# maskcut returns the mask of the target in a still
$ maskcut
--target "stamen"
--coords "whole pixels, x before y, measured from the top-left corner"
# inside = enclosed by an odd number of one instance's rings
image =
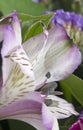
[[[45,99],[45,101],[44,101],[47,106],[50,106],[52,104],[52,100],[50,99]]]
[[[54,106],[58,107],[59,104],[58,101],[55,101],[51,99],[45,99],[44,101],[46,105],[52,107],[56,107]]]
[[[55,82],[50,82],[52,83],[48,83],[43,86],[41,90],[41,93],[46,95],[47,94],[51,95],[55,95],[55,91],[56,93],[55,89],[57,88],[57,83]]]
[[[49,72],[48,71],[46,75],[45,75],[47,78],[48,80],[51,76],[51,73]]]

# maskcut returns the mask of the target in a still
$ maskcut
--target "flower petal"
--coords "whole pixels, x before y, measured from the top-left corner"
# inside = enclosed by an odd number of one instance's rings
[[[0,43],[3,39],[3,35],[4,29],[7,23],[9,22],[10,16],[8,15],[7,17],[0,19]],[[11,15],[12,17],[12,14]]]
[[[13,68],[13,64],[10,60],[10,59],[5,58],[5,57],[10,50],[19,45],[21,45],[21,32],[20,23],[17,17],[17,13],[16,12],[12,14],[11,14],[10,18],[11,16],[11,24],[9,25],[7,24],[4,29],[3,40],[3,44],[1,52],[3,61],[3,68],[2,66],[3,74],[3,82],[4,84],[7,79],[9,75],[12,68]]]
[[[65,31],[62,27],[58,26],[54,27],[55,28],[50,29],[48,33],[49,33],[47,43],[44,47],[44,35],[43,33],[32,38],[25,43],[24,42],[24,46],[23,46],[25,50],[32,62],[33,68],[35,75],[35,77],[37,85],[40,84],[46,80],[47,80],[47,82],[57,81],[61,80],[65,78],[75,70],[81,62],[81,54],[79,50],[70,40]],[[43,47],[43,51],[41,51],[42,49]]]
[[[57,123],[56,115],[52,115],[54,114],[50,112],[48,108],[44,103],[42,109],[42,114],[43,124],[47,129],[48,130],[59,130],[58,121]],[[55,117],[54,118],[54,116],[55,116]]]
[[[38,55],[43,46],[45,38],[45,37],[44,33],[42,33],[38,35],[31,38],[24,43],[23,42],[23,47],[30,59],[33,61]]]
[[[79,120],[72,125],[69,129],[70,130],[83,130],[83,118],[80,118]]]
[[[42,118],[41,113],[43,97],[42,99],[41,96],[39,93],[35,92],[30,92],[32,93],[27,94],[27,96],[23,99],[16,102],[11,102],[13,103],[6,105],[8,106],[4,106],[0,108],[0,119],[15,119],[25,121],[27,123],[29,123],[35,127],[40,130],[46,130],[42,125]]]
[[[48,95],[46,99],[45,98],[45,103],[48,107],[50,111],[54,114],[55,114],[57,119],[61,119],[66,118],[72,115],[72,114],[77,115],[79,114],[74,110],[74,109],[73,105],[70,103],[69,103],[65,100],[56,96],[52,95]]]

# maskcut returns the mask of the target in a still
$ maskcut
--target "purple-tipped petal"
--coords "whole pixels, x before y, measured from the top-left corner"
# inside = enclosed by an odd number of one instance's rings
[[[32,62],[34,72],[37,85],[38,84],[40,84],[46,80],[48,81],[46,82],[58,81],[63,79],[70,75],[70,74],[74,72],[74,70],[78,67],[81,62],[81,54],[79,50],[70,40],[65,31],[63,27],[57,26],[48,31],[48,39],[46,45],[44,45],[44,35],[43,33],[34,37],[30,39],[26,42],[25,42],[23,46],[27,54],[30,58]],[[43,51],[41,51],[42,49],[43,47]]]
[[[3,68],[2,66],[3,74],[3,82],[4,84],[7,79],[9,75],[11,70],[13,67],[13,66],[12,62],[8,59],[5,58],[5,57],[8,53],[9,51],[10,53],[10,50],[19,45],[21,45],[21,30],[19,20],[18,20],[16,12],[12,14],[8,17],[10,18],[11,16],[11,24],[10,25],[6,25],[4,29],[3,40],[3,44],[1,52],[3,61]]]
[[[43,98],[41,98],[41,95],[39,93],[35,92],[27,94],[27,96],[21,100],[13,102],[7,105],[0,107],[0,119],[14,119],[21,120],[27,123],[29,123],[39,130],[47,130],[43,127],[42,122],[42,106]]]
[[[10,103],[6,105],[7,104],[2,104],[0,107],[0,118],[6,118],[10,116],[12,116],[17,113],[20,114],[21,114],[21,111],[24,111],[25,112],[24,115],[26,112],[26,110],[29,115],[29,111],[32,111],[37,112],[35,111],[38,107],[39,111],[40,111],[42,104],[43,98],[41,98],[41,95],[39,93],[35,92],[30,92],[32,93],[27,93],[27,95],[20,100],[20,99],[17,101],[13,101]],[[5,100],[7,100],[6,98]],[[13,95],[13,92],[12,93]],[[35,107],[32,107],[33,106]]]
[[[9,20],[11,20],[14,14],[13,12],[12,14],[11,14],[4,18],[0,19],[0,43],[3,39],[3,35],[4,29],[7,24],[9,24]]]

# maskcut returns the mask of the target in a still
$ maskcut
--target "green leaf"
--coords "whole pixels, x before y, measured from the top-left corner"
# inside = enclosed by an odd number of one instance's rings
[[[29,38],[33,36],[38,34],[43,31],[42,26],[40,23],[41,22],[37,22],[33,24],[32,25],[27,31],[25,34],[25,37],[24,35],[23,41],[25,41]]]
[[[19,130],[36,130],[34,127],[29,124],[19,120],[14,120],[10,119],[12,120],[9,119],[8,121],[10,129],[11,130],[16,130],[14,129]]]
[[[19,13],[19,18],[22,22],[26,22],[30,21],[28,22],[35,21],[33,22],[42,21],[47,23],[47,21],[51,19],[53,17],[54,13],[48,14],[44,14],[37,16],[35,16],[23,13]]]
[[[64,93],[63,96],[68,102],[72,102],[72,95],[68,87],[64,86],[59,86],[61,87],[61,91]]]
[[[46,10],[47,10],[45,6],[43,4],[37,3],[37,4],[33,2],[31,1],[33,0],[0,0],[0,11],[2,11],[4,15],[6,15],[10,13],[14,10],[16,10],[18,12],[23,13],[21,12],[26,13],[34,15],[38,15],[41,14]]]
[[[53,13],[51,14],[46,14],[39,16],[35,16],[24,14],[20,13],[22,14],[19,14],[19,19],[23,22],[22,25],[22,32],[23,42],[27,40],[29,38],[38,34],[42,32],[42,28],[41,23],[42,21],[46,26],[47,28],[48,26],[50,21],[54,14]]]
[[[71,93],[78,102],[82,105],[83,105],[83,80],[72,74],[71,76],[70,76],[66,79],[60,82],[60,84],[63,88],[64,86],[67,87],[70,91]]]

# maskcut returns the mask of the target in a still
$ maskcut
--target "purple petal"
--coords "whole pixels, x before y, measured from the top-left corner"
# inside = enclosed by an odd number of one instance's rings
[[[83,46],[82,38],[83,40],[82,36],[83,38],[83,16],[79,14],[77,14],[73,12],[67,12],[66,10],[66,12],[63,10],[57,10],[55,13],[54,17],[52,18],[51,23],[51,24],[55,25],[53,24],[57,25],[57,24],[65,28],[66,31],[69,37],[73,40],[76,45],[80,47],[82,44]],[[52,12],[48,11],[50,12],[47,11],[45,13],[47,14]]]
[[[0,119],[16,119],[24,121],[27,123],[29,123],[35,127],[40,130],[47,130],[43,127],[42,122],[42,113],[41,108],[42,110],[42,104],[43,98],[40,97],[42,96],[38,93],[36,92],[32,92],[34,93],[30,93],[26,95],[28,96],[23,99],[16,102],[12,102],[12,103],[5,106],[2,106],[0,109]]]
[[[18,15],[15,10],[14,12],[5,17],[1,19],[0,20],[0,41],[4,40],[3,39],[3,34],[5,26],[7,26],[7,24],[9,24],[11,22],[13,21],[11,20],[16,21],[17,21],[19,20],[16,18]],[[14,26],[15,26],[15,25],[14,24]],[[17,19],[17,20],[16,20],[16,19]]]
[[[80,119],[80,124],[79,122],[81,130],[83,129],[83,117],[81,118]]]
[[[66,12],[66,13],[62,10],[57,10],[55,15],[53,19],[55,23],[57,22],[59,24],[64,25],[66,22],[70,23],[71,21],[71,17],[69,12]]]
[[[83,37],[82,39],[83,35],[83,16],[79,14],[77,14],[73,12],[66,12],[63,10],[57,10],[51,22],[52,23],[54,24],[55,22],[55,25],[58,24],[61,26],[63,26],[67,32],[68,36],[73,40],[76,45],[80,47],[81,46],[83,42],[82,41]]]
[[[76,26],[78,27],[76,28],[83,30],[83,19],[82,15],[77,14],[73,12],[66,12],[63,10],[57,10],[55,15],[53,19],[52,19],[54,22],[59,24],[63,26],[66,24],[70,24],[73,26],[71,27]]]
[[[80,119],[69,128],[69,130],[83,130],[83,118]]]
[[[77,121],[76,124],[75,122],[69,130],[81,130],[80,127],[79,123]]]
[[[32,92],[28,94],[27,95],[27,96],[22,99],[18,101],[14,101],[9,104],[5,105],[4,103],[1,107],[0,105],[0,118],[6,118],[10,116],[15,115],[18,113],[18,114],[22,114],[21,113],[23,110],[26,114],[26,110],[28,114],[30,112],[31,114],[32,111],[37,113],[36,109],[38,109],[38,114],[41,108],[43,99],[42,99],[40,94],[36,92]]]
[[[3,68],[2,66],[3,72],[3,82],[4,84],[7,79],[9,75],[11,70],[13,67],[13,66],[12,62],[8,59],[4,58],[8,53],[10,50],[19,45],[21,45],[21,30],[19,20],[18,20],[16,12],[12,14],[8,17],[6,18],[10,18],[11,16],[11,24],[10,25],[6,25],[4,29],[3,40],[4,38],[3,43],[2,50],[1,51],[3,62]]]

